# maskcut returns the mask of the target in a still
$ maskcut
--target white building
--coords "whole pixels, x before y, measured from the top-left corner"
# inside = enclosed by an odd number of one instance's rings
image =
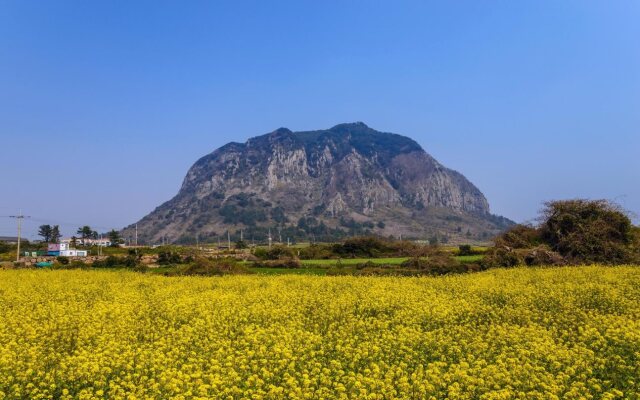
[[[84,241],[84,245],[89,246],[96,246],[107,247],[111,246],[111,242],[108,238],[104,238],[96,239],[85,238]],[[60,241],[62,245],[62,243],[70,244],[73,240],[70,238],[65,238]],[[81,245],[83,241],[81,238],[76,238],[76,244]]]
[[[87,250],[67,249],[69,250],[60,250],[60,256],[75,257],[86,257],[88,254]]]

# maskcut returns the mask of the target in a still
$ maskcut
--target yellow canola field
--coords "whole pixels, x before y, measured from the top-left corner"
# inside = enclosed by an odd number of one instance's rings
[[[333,399],[587,399],[640,398],[640,267],[593,267],[493,270],[482,273],[434,278],[322,277],[310,276],[234,276],[218,278],[173,278],[115,271],[0,271],[0,399],[77,398],[110,398]]]

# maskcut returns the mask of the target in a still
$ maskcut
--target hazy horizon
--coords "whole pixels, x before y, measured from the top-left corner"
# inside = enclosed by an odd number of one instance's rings
[[[32,218],[25,221],[25,237],[35,240],[38,224],[59,224],[65,237],[86,223],[101,232],[133,223],[176,194],[189,167],[198,159],[230,141],[240,141],[284,127],[297,131],[329,128],[340,123],[362,121],[374,129],[409,136],[445,166],[461,172],[487,196],[492,212],[521,222],[533,219],[544,200],[585,197],[614,200],[632,213],[640,214],[640,25],[640,3],[570,1],[462,3],[401,2],[299,3],[224,5],[199,2],[176,5],[142,2],[131,4],[38,3],[29,1],[8,1],[0,9],[0,127],[4,152],[0,158],[3,181],[0,208],[0,236],[15,236],[15,220],[5,217],[21,210]]]

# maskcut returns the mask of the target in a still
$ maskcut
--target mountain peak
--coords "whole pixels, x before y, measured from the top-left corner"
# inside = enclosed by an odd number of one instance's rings
[[[285,127],[281,127],[271,132],[272,136],[274,134],[292,134],[293,132],[289,129]]]
[[[353,129],[372,129],[363,122],[359,121],[356,122],[344,123],[343,123],[333,126],[335,127],[330,128],[330,130],[334,130]]]
[[[188,172],[178,195],[138,222],[138,230],[146,240],[153,241],[165,234],[175,240],[187,241],[197,235],[202,239],[241,229],[248,235],[253,234],[259,237],[270,228],[282,231],[295,240],[307,240],[312,236],[328,240],[358,233],[412,237],[425,239],[434,235],[467,241],[486,239],[500,231],[510,221],[490,215],[488,202],[480,191],[462,175],[441,165],[410,138],[396,134],[376,131],[362,122],[340,124],[325,130],[294,132],[286,128],[280,128],[268,134],[249,139],[245,144],[227,144],[197,161]]]

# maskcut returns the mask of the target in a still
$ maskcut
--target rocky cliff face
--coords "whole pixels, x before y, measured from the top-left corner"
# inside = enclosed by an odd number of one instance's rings
[[[379,132],[362,123],[340,124],[328,130],[296,132],[281,128],[271,133],[250,139],[245,143],[229,143],[197,161],[188,172],[178,194],[138,222],[139,235],[144,240],[157,243],[164,237],[172,241],[193,241],[197,237],[207,240],[230,231],[234,236],[242,229],[245,239],[264,240],[268,229],[295,240],[331,238],[352,234],[370,233],[419,238],[437,238],[441,241],[469,241],[486,239],[510,224],[509,220],[491,215],[485,196],[462,175],[441,165],[414,141],[401,135]],[[125,236],[131,234],[129,227],[124,230]]]

